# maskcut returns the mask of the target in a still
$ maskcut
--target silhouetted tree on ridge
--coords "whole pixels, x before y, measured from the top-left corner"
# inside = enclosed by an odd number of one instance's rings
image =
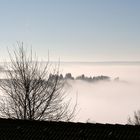
[[[128,124],[135,125],[140,125],[140,110],[134,112],[134,116],[133,117],[129,117],[128,120]]]
[[[0,97],[0,116],[5,118],[9,118],[29,120],[46,120],[57,121],[61,120],[66,121],[73,120],[76,104],[72,110],[69,110],[70,101],[66,102],[64,102],[65,94],[63,87],[64,84],[62,80],[59,79],[59,68],[57,68],[52,71],[50,71],[49,64],[49,60],[44,67],[44,63],[42,66],[42,63],[38,62],[37,58],[32,56],[32,51],[28,54],[25,50],[23,44],[24,43],[18,43],[18,50],[15,50],[13,55],[9,52],[10,58],[10,66],[8,63],[7,68],[6,77],[5,81],[4,79],[0,81],[0,87],[1,87],[4,98]]]

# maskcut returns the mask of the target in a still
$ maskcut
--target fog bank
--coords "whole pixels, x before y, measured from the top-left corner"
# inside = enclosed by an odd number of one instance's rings
[[[90,82],[83,81],[79,80],[67,80],[67,84],[65,88],[66,91],[68,96],[67,98],[72,98],[72,102],[75,102],[76,95],[76,93],[78,97],[77,104],[77,114],[75,120],[76,121],[83,122],[90,121],[88,122],[109,123],[119,123],[126,124],[127,122],[128,117],[133,115],[133,112],[139,109],[140,109],[140,65],[126,65],[106,64],[78,63],[61,63],[60,66],[60,71],[64,76],[66,73],[70,73],[75,77],[76,77],[83,74],[86,76],[91,77],[104,75],[108,76],[112,79],[110,81]],[[4,70],[3,67],[0,67],[0,75],[2,79]],[[113,79],[117,77],[119,77],[120,81],[114,81]]]
[[[78,94],[78,109],[79,111],[76,117],[76,121],[79,121],[86,122],[87,120],[91,122],[108,123],[119,123],[126,124],[129,116],[132,116],[134,111],[140,109],[140,74],[139,76],[140,70],[140,66],[138,65],[76,65],[78,66],[74,65],[70,64],[72,65],[67,65],[63,67],[63,72],[71,72],[73,76],[74,75],[76,76],[80,74],[84,74],[90,76],[105,75],[109,76],[113,78],[118,77],[120,78],[120,81],[116,81],[92,83],[85,82],[80,80],[76,81],[69,80],[69,84],[71,85],[67,90],[72,98],[75,98],[77,92]]]

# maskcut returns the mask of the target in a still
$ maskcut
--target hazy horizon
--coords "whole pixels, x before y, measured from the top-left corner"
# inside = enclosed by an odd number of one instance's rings
[[[98,64],[107,63],[112,63],[117,64],[118,63],[127,64],[127,63],[131,65],[132,64],[134,63],[139,64],[140,62],[140,61],[123,61],[125,60],[117,61],[111,61],[107,60],[101,61],[63,61],[57,60],[59,61],[54,60],[56,61],[51,60],[47,61],[49,60],[38,60],[38,62],[43,62],[46,63],[47,62],[54,63],[52,62],[57,63],[88,63],[86,64],[91,63],[100,63]],[[8,61],[0,61],[0,63],[10,62],[10,60]]]
[[[86,121],[89,119],[92,121],[104,123],[126,123],[127,119],[127,116],[132,115],[135,110],[140,109],[140,0],[63,0],[41,0],[37,1],[33,0],[5,0],[0,2],[0,65],[4,66],[4,62],[10,62],[8,51],[13,54],[13,51],[17,49],[22,44],[28,55],[32,48],[32,54],[36,54],[38,60],[45,63],[49,60],[50,63],[58,64],[59,68],[59,73],[65,74],[70,73],[75,77],[83,74],[86,76],[90,77],[103,75],[111,77],[111,82],[88,83],[79,81],[68,82],[71,88],[67,89],[74,100],[76,94],[78,91],[79,98],[78,103],[81,109],[77,121]],[[114,82],[114,78],[119,77],[119,81]],[[0,66],[1,74],[4,69]]]

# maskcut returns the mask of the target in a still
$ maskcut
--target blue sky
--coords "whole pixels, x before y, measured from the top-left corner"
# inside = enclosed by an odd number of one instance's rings
[[[58,60],[59,56],[61,61],[140,61],[140,0],[0,0],[0,60],[7,58],[7,48],[14,48],[17,41],[23,41],[26,47],[32,46],[33,50],[37,53],[40,58],[44,60],[47,59],[48,50],[50,51],[50,60]]]

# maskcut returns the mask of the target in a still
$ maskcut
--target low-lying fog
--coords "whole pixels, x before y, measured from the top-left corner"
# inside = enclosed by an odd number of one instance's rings
[[[81,81],[73,81],[69,80],[70,87],[67,90],[74,100],[76,96],[76,93],[78,93],[78,113],[76,117],[76,121],[80,121],[84,122],[89,121],[89,122],[110,123],[123,123],[123,124],[127,123],[127,121],[128,117],[133,115],[133,112],[139,109],[140,109],[140,66],[138,63],[137,65],[133,64],[129,65],[129,64],[91,64],[84,63],[80,64],[72,63],[68,64],[64,63],[65,64],[61,64],[62,72],[62,73],[66,74],[64,73],[70,72],[73,76],[77,76],[81,74],[85,74],[87,76],[97,76],[101,75],[110,76],[112,80],[110,82],[104,82],[92,83]],[[113,80],[115,77],[119,77],[120,81],[115,81]]]
[[[140,109],[140,64],[129,64],[107,63],[103,63],[99,64],[95,63],[61,63],[60,67],[60,71],[64,76],[66,73],[70,73],[75,77],[83,74],[86,76],[99,76],[101,75],[108,76],[112,79],[108,83],[107,81],[95,82],[92,83],[84,81],[76,80],[68,80],[68,85],[66,86],[66,90],[68,94],[72,99],[73,102],[75,102],[76,94],[78,94],[78,99],[77,114],[75,120],[76,121],[83,122],[87,122],[87,121],[91,122],[106,123],[121,123],[126,124],[127,122],[128,117],[133,115],[133,112],[139,109]],[[115,77],[119,77],[120,81],[114,81]]]

